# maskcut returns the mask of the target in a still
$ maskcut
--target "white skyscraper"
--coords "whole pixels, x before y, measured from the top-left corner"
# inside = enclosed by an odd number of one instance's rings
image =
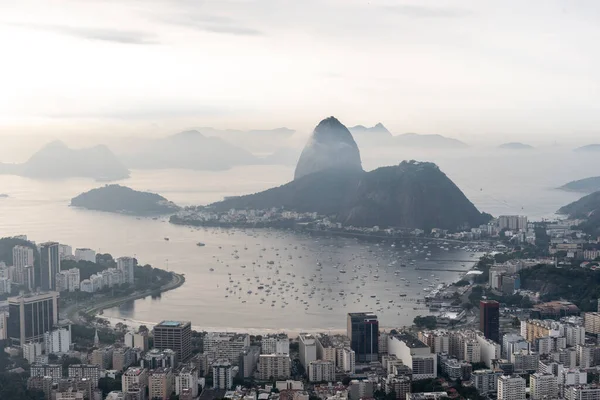
[[[233,376],[232,365],[229,361],[224,359],[221,359],[214,362],[212,367],[213,369],[213,387],[216,389],[230,389],[233,385]]]
[[[31,342],[25,344],[21,346],[23,353],[23,357],[31,364],[35,363],[37,358],[42,355],[42,343],[36,342]]]
[[[348,373],[355,374],[355,353],[350,347],[346,347],[341,350],[341,355],[340,359],[341,363],[337,366],[342,368],[343,371]]]
[[[199,383],[198,372],[196,368],[184,367],[176,374],[175,379],[175,391],[176,395],[181,395],[184,390],[189,390],[192,398],[196,398],[198,395],[198,385]]]
[[[309,334],[299,334],[299,355],[300,361],[306,370],[308,370],[309,363],[317,360],[317,349],[316,340],[314,336]]]
[[[73,257],[72,247],[68,245],[63,244],[59,244],[59,255],[61,259],[61,260],[71,258]]]
[[[26,266],[34,266],[34,256],[33,249],[28,247],[24,246],[17,245],[19,246],[14,246],[12,251],[13,257],[13,266],[17,268],[23,268]]]
[[[121,257],[117,259],[117,268],[123,272],[123,275],[127,283],[134,284],[134,278],[135,262],[134,258],[130,257]]]
[[[56,329],[45,333],[44,338],[45,348],[46,354],[55,354],[59,355],[67,352],[70,350],[71,340],[71,336],[70,325],[69,327]]]
[[[335,381],[335,363],[328,361],[319,360],[315,361],[310,362],[307,370],[310,383],[311,382],[330,382]]]
[[[289,354],[289,337],[285,334],[274,334],[272,335],[266,335],[262,337],[261,344],[261,354]]]
[[[530,397],[532,400],[553,399],[558,398],[558,377],[550,373],[535,373],[530,375]]]

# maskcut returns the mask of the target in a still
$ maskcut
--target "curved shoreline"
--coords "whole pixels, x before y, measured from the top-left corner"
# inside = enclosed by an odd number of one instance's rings
[[[97,313],[109,308],[117,307],[126,302],[144,298],[157,293],[161,294],[171,290],[177,289],[185,283],[185,275],[171,272],[172,277],[171,281],[157,289],[135,293],[124,297],[109,299],[84,308],[75,308],[69,315],[69,319],[73,322],[77,321],[82,322],[82,315],[86,315],[90,317],[96,316]]]

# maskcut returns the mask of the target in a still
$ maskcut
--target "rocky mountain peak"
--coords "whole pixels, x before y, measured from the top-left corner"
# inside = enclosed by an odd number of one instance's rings
[[[295,179],[320,171],[333,168],[343,170],[362,171],[362,166],[359,149],[350,132],[341,122],[334,117],[330,117],[323,120],[317,125],[303,150],[295,170]]]

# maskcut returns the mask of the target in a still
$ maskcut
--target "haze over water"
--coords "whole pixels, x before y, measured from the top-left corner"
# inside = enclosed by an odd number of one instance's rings
[[[310,237],[306,235],[270,230],[193,229],[169,224],[165,219],[154,220],[68,208],[71,197],[103,184],[85,179],[42,181],[13,176],[0,176],[0,192],[10,196],[0,200],[0,236],[25,234],[37,242],[52,240],[78,247],[88,247],[117,256],[136,256],[140,262],[186,274],[186,283],[182,287],[162,295],[160,299],[142,299],[105,312],[106,316],[124,318],[150,323],[165,319],[190,319],[196,327],[206,329],[293,330],[342,329],[345,323],[344,315],[349,311],[378,310],[383,326],[399,326],[409,324],[416,315],[426,312],[409,299],[424,296],[423,288],[431,284],[417,285],[418,277],[447,282],[458,279],[461,272],[418,271],[408,262],[414,258],[417,267],[467,271],[473,262],[452,262],[435,260],[470,260],[472,252],[458,249],[441,250],[436,246],[414,249],[408,243],[406,248],[342,238]],[[580,194],[563,192],[553,189],[571,180],[594,175],[595,156],[574,154],[570,149],[539,150],[519,153],[496,150],[456,150],[443,152],[403,149],[399,152],[362,150],[366,170],[410,159],[436,162],[480,210],[496,215],[515,213],[528,215],[532,219],[550,217],[561,206],[579,198]],[[285,183],[294,174],[291,166],[250,166],[219,172],[197,172],[176,170],[146,171],[133,170],[131,178],[118,183],[137,189],[156,192],[181,205],[206,204],[228,196],[254,192]],[[269,296],[257,287],[267,283],[275,286]],[[346,274],[339,273],[335,266],[346,269]],[[201,248],[196,246],[198,240],[207,244]],[[317,262],[322,262],[322,271],[317,271]],[[313,299],[307,297],[314,285]],[[276,295],[283,281],[282,295]],[[409,288],[401,278],[411,282]],[[227,286],[237,293],[226,292]],[[358,264],[361,270],[353,271]]]

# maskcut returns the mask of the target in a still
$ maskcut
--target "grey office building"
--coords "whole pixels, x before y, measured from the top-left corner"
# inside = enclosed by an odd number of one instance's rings
[[[45,332],[51,331],[53,326],[58,322],[58,306],[59,292],[48,292],[46,293],[27,294],[20,296],[8,298],[9,310],[9,316],[7,322],[7,333],[12,342],[22,345],[28,342],[39,342],[43,340]]]
[[[60,264],[59,243],[53,242],[42,243],[40,247],[40,263],[39,280],[36,276],[36,286],[40,287],[42,291],[56,290],[56,276],[61,270]]]
[[[192,352],[191,343],[191,322],[187,321],[163,321],[154,327],[153,333],[154,335],[154,348],[161,350],[170,349],[176,352],[177,354],[178,361],[183,361],[190,357]]]

